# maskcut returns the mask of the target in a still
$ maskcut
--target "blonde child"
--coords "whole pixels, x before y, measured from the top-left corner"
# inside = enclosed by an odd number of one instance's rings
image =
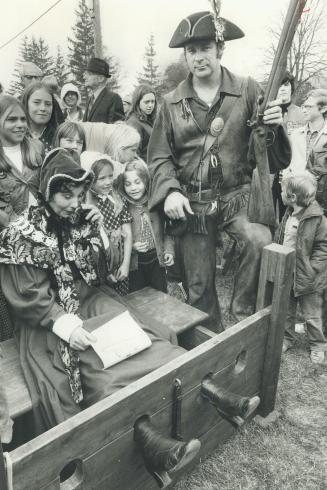
[[[95,176],[94,181],[88,194],[88,202],[95,205],[100,211],[104,219],[104,226],[109,238],[117,247],[119,254],[119,266],[115,272],[110,277],[114,288],[120,295],[124,295],[129,292],[128,285],[128,280],[132,243],[131,216],[128,211],[126,202],[124,202],[118,192],[113,189],[114,163],[105,155],[98,155],[95,161],[87,169],[83,163],[82,166],[85,170],[91,169]]]
[[[142,160],[137,159],[126,164],[119,187],[124,197],[128,203],[128,209],[132,217],[132,225],[133,247],[131,259],[129,279],[130,291],[135,291],[144,287],[149,286],[165,292],[167,291],[167,284],[165,266],[171,266],[174,262],[174,245],[172,237],[164,236],[162,222],[157,212],[149,212],[147,204],[150,179],[146,165]]]
[[[280,243],[296,250],[293,288],[291,293],[285,328],[285,335],[283,347],[284,353],[293,345],[295,338],[294,329],[297,303],[300,307],[307,327],[307,334],[309,342],[311,361],[315,364],[325,364],[326,360],[327,341],[324,335],[322,327],[322,315],[323,291],[327,286],[327,220],[324,216],[321,208],[315,199],[317,187],[317,182],[313,175],[308,172],[304,172],[282,179],[282,201],[288,207],[282,221],[278,234],[277,241]]]

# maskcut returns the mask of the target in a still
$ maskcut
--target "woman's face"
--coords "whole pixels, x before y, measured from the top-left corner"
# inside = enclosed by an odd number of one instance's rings
[[[46,126],[49,121],[50,120],[53,108],[52,101],[52,97],[45,89],[41,88],[32,93],[28,100],[28,114],[31,120],[35,125],[42,126],[42,125]]]
[[[106,195],[109,193],[112,187],[113,177],[113,169],[111,165],[110,164],[106,164],[101,170],[99,173],[97,178],[92,187],[97,194]]]
[[[131,145],[122,147],[119,152],[119,162],[123,164],[129,163],[130,162],[136,158],[137,152],[139,145],[139,143],[138,143]]]
[[[151,115],[154,109],[155,105],[155,95],[152,93],[148,93],[143,96],[139,103],[140,110],[146,115],[148,116]]]
[[[82,152],[83,146],[83,141],[77,132],[74,136],[62,136],[59,141],[59,146],[70,151],[74,151],[80,156]]]
[[[55,193],[51,198],[49,202],[50,206],[57,215],[63,218],[68,218],[74,214],[83,201],[85,195],[86,189],[84,183],[77,187],[68,185],[66,189],[60,192]]]
[[[131,171],[126,171],[124,174],[124,188],[127,195],[132,199],[136,201],[140,200],[144,195],[145,193],[145,186],[143,182],[135,170],[129,170]]]
[[[76,93],[71,91],[69,91],[64,98],[64,101],[66,105],[70,108],[74,107],[77,105],[78,97]]]
[[[26,133],[27,127],[27,123],[25,114],[23,110],[18,106],[8,109],[4,115],[0,120],[0,139],[1,143],[4,147],[8,147],[17,145],[21,143]]]

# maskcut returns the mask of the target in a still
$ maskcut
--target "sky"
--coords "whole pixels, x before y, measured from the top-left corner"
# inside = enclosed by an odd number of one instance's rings
[[[115,56],[121,65],[121,94],[127,93],[133,88],[137,72],[141,70],[144,62],[144,52],[149,35],[153,33],[155,37],[156,61],[161,69],[170,62],[176,61],[180,54],[180,49],[169,49],[168,44],[175,29],[182,18],[193,12],[210,9],[209,0],[100,0],[102,37],[109,54]],[[2,48],[3,44],[33,21],[53,4],[56,0],[10,0],[2,11],[0,26],[0,80],[5,87],[9,86],[21,40],[24,34],[44,37],[49,44],[51,53],[55,54],[57,44],[67,53],[67,36],[72,34],[71,29],[76,19],[74,11],[78,4],[78,0],[63,0],[25,32],[14,41]],[[265,50],[271,43],[269,27],[280,19],[281,13],[286,11],[289,0],[223,0],[221,15],[239,25],[246,34],[244,39],[228,42],[222,63],[235,72],[242,75],[251,75],[260,79],[263,73],[262,68]]]

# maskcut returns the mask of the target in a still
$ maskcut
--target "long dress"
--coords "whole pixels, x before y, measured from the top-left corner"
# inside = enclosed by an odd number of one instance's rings
[[[184,349],[171,343],[177,339],[168,329],[154,325],[150,318],[137,318],[137,312],[131,312],[149,336],[152,342],[151,347],[105,370],[102,369],[100,361],[92,348],[79,353],[81,378],[84,398],[82,404],[76,404],[73,399],[67,375],[59,351],[59,337],[51,331],[51,327],[63,308],[56,302],[56,293],[51,287],[47,272],[32,266],[2,264],[0,270],[0,282],[6,284],[5,293],[13,320],[18,341],[22,367],[31,395],[37,422],[36,432],[40,432],[57,424],[77,413],[83,408],[91,405],[184,353]],[[117,296],[108,286],[91,287],[81,280],[75,284],[79,294],[80,309],[76,313],[85,320],[83,327],[90,331],[127,309],[122,298]]]

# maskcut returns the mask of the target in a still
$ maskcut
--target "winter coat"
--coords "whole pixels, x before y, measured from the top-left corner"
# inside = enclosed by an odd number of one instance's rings
[[[327,289],[327,219],[318,203],[314,200],[305,210],[299,222],[296,241],[294,281],[294,294],[296,297]],[[277,243],[283,244],[286,221],[290,214],[289,207],[284,216],[276,236]]]

